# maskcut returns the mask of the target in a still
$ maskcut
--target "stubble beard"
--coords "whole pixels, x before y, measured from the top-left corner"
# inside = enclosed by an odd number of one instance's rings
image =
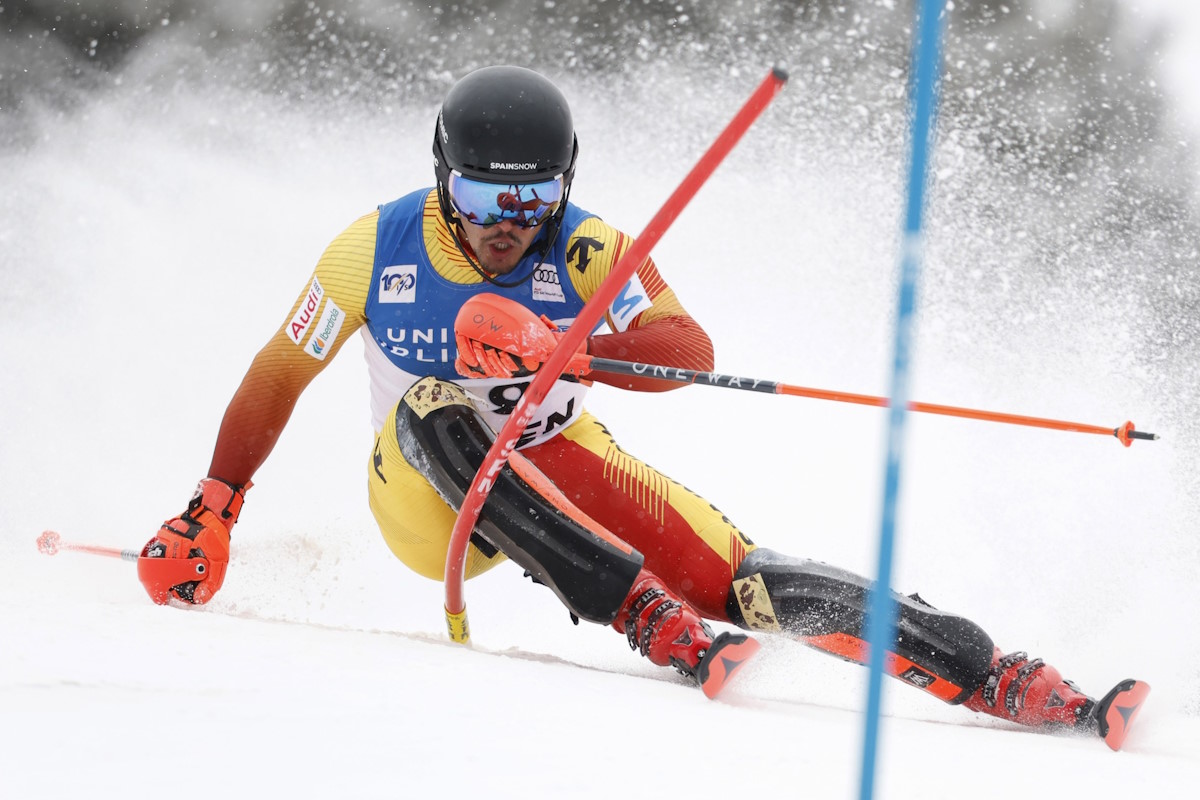
[[[483,267],[493,274],[505,275],[513,271],[520,262],[523,255],[524,249],[520,241],[514,234],[507,232],[498,233],[484,236],[481,240],[481,247],[482,253],[477,253]],[[511,246],[497,257],[493,258],[492,244],[505,242]]]

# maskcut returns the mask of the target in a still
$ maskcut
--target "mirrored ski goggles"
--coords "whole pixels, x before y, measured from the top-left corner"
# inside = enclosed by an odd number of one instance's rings
[[[467,178],[457,171],[451,171],[447,187],[452,205],[462,218],[476,225],[487,226],[507,220],[522,228],[536,227],[550,219],[560,207],[564,192],[563,180],[561,174],[550,180],[524,184],[490,183]]]

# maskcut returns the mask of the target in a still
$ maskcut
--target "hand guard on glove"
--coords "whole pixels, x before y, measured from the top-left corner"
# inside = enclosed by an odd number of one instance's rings
[[[535,373],[550,356],[564,334],[559,332],[556,325],[544,316],[535,316],[532,311],[516,302],[498,295],[487,293],[474,296],[464,304],[455,319],[455,336],[458,353],[455,366],[459,374],[471,378],[505,378],[524,377]],[[586,338],[562,373],[582,378],[589,372]]]
[[[221,588],[229,560],[230,532],[239,515],[249,483],[244,486],[234,486],[215,478],[206,478],[200,481],[186,511],[164,523],[156,536],[145,545],[138,560],[138,577],[153,601],[165,605],[172,597],[194,604],[204,604]]]

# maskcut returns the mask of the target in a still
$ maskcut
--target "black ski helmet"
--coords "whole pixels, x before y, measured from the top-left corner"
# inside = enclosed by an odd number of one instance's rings
[[[541,182],[562,175],[564,201],[555,216],[560,220],[573,176],[578,147],[569,106],[562,92],[546,78],[531,70],[514,66],[490,66],[473,71],[457,82],[445,97],[435,128],[433,150],[437,189],[442,212],[449,222],[453,216],[447,193],[450,170],[456,170],[468,178],[501,184]]]

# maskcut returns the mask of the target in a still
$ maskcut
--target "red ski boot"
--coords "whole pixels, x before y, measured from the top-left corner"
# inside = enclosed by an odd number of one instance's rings
[[[968,708],[1034,727],[1057,729],[1097,735],[1114,751],[1121,748],[1137,714],[1150,691],[1149,684],[1131,679],[1120,682],[1098,702],[1080,692],[1074,683],[1062,679],[1060,673],[1039,659],[1029,661],[1024,651],[1004,655],[996,648],[989,673],[984,683],[964,704]]]
[[[637,649],[654,664],[675,667],[681,674],[696,678],[707,697],[713,698],[727,685],[734,672],[757,652],[759,644],[746,635],[723,632],[714,639],[711,629],[689,605],[673,596],[654,575],[642,569],[613,624],[616,630],[626,634],[631,649]]]
[[[1098,726],[1095,715],[1096,702],[1079,691],[1078,687],[1070,681],[1064,681],[1059,672],[1039,659],[1029,660],[1025,652],[1016,652],[1004,656],[998,648],[994,652],[992,665],[984,683],[964,704],[967,708],[1033,727],[1046,727],[1095,732]]]

